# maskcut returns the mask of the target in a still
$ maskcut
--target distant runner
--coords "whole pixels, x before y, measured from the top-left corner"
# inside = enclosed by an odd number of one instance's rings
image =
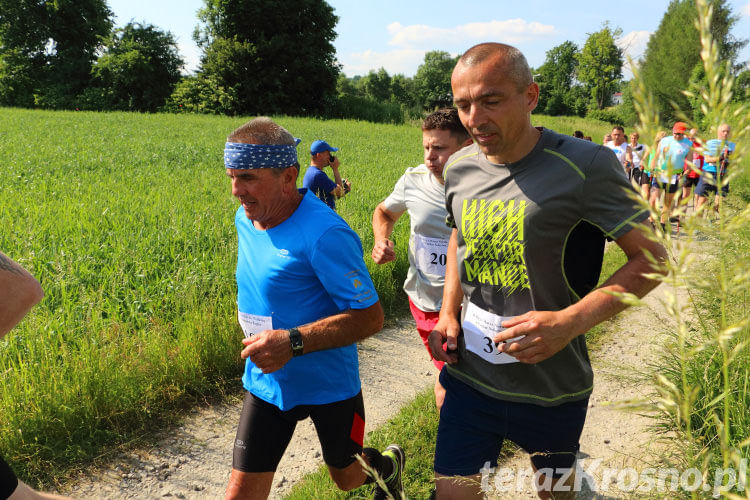
[[[697,185],[696,190],[697,204],[696,209],[700,209],[706,202],[710,193],[715,193],[714,210],[718,213],[722,199],[729,193],[729,185],[724,181],[730,161],[730,157],[736,148],[735,142],[729,141],[731,134],[731,127],[727,124],[721,124],[717,131],[717,139],[713,139],[706,142],[704,155],[705,161],[703,169],[704,173]],[[717,187],[721,194],[717,192]]]

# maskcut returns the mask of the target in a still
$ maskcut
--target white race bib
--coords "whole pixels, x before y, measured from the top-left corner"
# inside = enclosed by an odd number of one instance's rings
[[[448,240],[437,238],[426,237],[415,233],[414,238],[416,262],[417,269],[426,274],[445,276],[448,242]]]
[[[501,322],[510,318],[508,317],[503,317],[484,310],[476,306],[470,301],[462,324],[466,348],[490,363],[495,364],[505,364],[519,362],[516,358],[508,354],[499,352],[492,338],[498,333],[506,329],[501,326]],[[510,343],[524,337],[520,336],[504,342]]]
[[[264,316],[248,314],[238,311],[238,320],[241,327],[246,338],[261,331],[273,329],[272,324],[272,316]]]

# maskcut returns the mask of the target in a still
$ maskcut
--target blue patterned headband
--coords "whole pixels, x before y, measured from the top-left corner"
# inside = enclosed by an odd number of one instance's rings
[[[224,159],[225,167],[231,169],[281,168],[285,168],[294,165],[297,161],[297,154],[296,147],[302,140],[295,137],[295,145],[266,145],[226,142],[224,152]]]

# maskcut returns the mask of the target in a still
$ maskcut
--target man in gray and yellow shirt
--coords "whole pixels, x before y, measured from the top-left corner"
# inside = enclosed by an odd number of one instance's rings
[[[629,292],[641,297],[658,284],[642,275],[654,272],[645,252],[663,260],[666,250],[646,237],[638,225],[648,217],[628,196],[629,184],[611,150],[531,125],[530,115],[537,103],[539,91],[523,55],[514,47],[491,43],[474,46],[460,58],[451,77],[454,100],[461,120],[475,142],[452,156],[444,171],[447,210],[454,223],[448,249],[443,301],[438,324],[428,338],[434,357],[447,363],[439,379],[447,391],[440,416],[434,466],[438,499],[476,498],[480,493],[479,470],[494,466],[504,439],[510,439],[531,454],[532,465],[540,472],[540,498],[573,497],[558,488],[570,486],[593,379],[584,336],[590,328],[626,308],[619,298],[607,292]],[[596,290],[605,235],[615,241],[627,255],[628,262]],[[441,349],[445,340],[449,351]]]

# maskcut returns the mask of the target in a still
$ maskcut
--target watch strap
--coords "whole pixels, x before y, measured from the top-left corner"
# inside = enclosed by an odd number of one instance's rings
[[[299,356],[303,354],[304,346],[301,334],[299,330],[295,327],[289,329],[289,336],[292,352],[293,357]]]

